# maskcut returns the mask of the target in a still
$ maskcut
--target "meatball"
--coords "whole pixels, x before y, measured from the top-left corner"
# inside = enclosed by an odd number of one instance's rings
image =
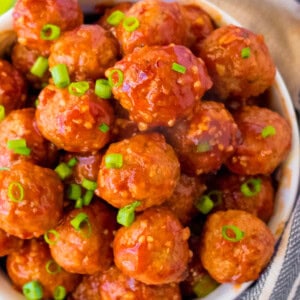
[[[25,81],[23,77],[19,71],[8,62],[0,58],[0,103],[4,108],[6,115],[13,110],[23,107],[25,103],[27,93],[26,88]]]
[[[220,283],[241,283],[257,279],[262,270],[269,262],[274,251],[275,240],[271,232],[265,223],[250,213],[238,210],[229,210],[224,212],[220,211],[209,215],[204,226],[200,249],[200,256],[203,266],[216,281]]]
[[[0,230],[0,257],[5,256],[19,249],[23,244],[23,240],[16,237],[7,233],[1,229]]]
[[[109,102],[98,97],[94,92],[92,84],[90,82],[90,88],[83,96],[77,96],[69,93],[68,88],[59,88],[51,84],[42,90],[39,96],[39,101],[36,112],[37,125],[43,136],[55,144],[59,148],[72,152],[90,152],[99,150],[109,141],[111,133],[109,129],[113,122],[113,110]],[[104,125],[109,130],[101,130]]]
[[[37,89],[41,89],[43,85],[47,84],[49,80],[50,76],[50,72],[48,69],[41,78],[31,73],[31,69],[38,58],[41,56],[39,51],[37,50],[30,49],[23,45],[19,43],[16,43],[13,48],[12,51],[11,55],[12,63],[16,69],[20,71],[26,78],[29,83],[35,88]]]
[[[198,211],[195,206],[197,199],[201,197],[206,188],[201,179],[197,177],[192,177],[182,174],[179,180],[171,197],[167,201],[162,204],[172,210],[174,214],[178,217],[182,224],[186,225],[190,222],[193,217],[197,215]]]
[[[246,29],[232,25],[228,25],[215,30],[201,43],[200,50],[198,54],[204,61],[208,69],[213,82],[213,90],[222,100],[233,96],[241,98],[247,98],[251,96],[256,96],[264,92],[267,88],[271,86],[275,78],[275,66],[270,55],[262,35],[257,35]]]
[[[136,201],[140,201],[140,205],[136,210],[143,210],[151,206],[158,205],[167,200],[172,194],[179,179],[180,172],[180,168],[178,160],[171,146],[166,143],[164,137],[158,133],[150,133],[148,134],[139,134],[135,136],[110,145],[105,154],[102,160],[98,176],[98,187],[95,193],[112,205],[118,208],[128,205]]]
[[[233,209],[246,211],[256,216],[265,222],[268,222],[273,213],[274,207],[274,190],[270,176],[254,176],[256,177],[231,174],[225,173],[217,178],[214,183],[215,184],[214,188],[221,192],[222,198],[219,205],[215,206],[217,210],[226,210]]]
[[[139,124],[139,130],[144,130],[150,127],[161,125],[166,126],[173,126],[178,119],[185,117],[192,113],[193,108],[203,95],[205,91],[211,87],[211,81],[207,73],[206,68],[202,60],[195,57],[190,50],[183,46],[179,45],[143,47],[126,56],[120,61],[116,63],[114,67],[107,70],[105,75],[111,78],[113,85],[112,89],[114,96],[124,108],[128,110],[131,119]],[[178,68],[174,63],[179,65],[179,71],[173,70]],[[118,81],[116,82],[116,75],[118,75]]]
[[[98,25],[81,25],[81,26],[65,33],[52,45],[49,60],[49,65],[50,69],[58,64],[64,64],[67,66],[69,74],[71,80],[94,80],[104,76],[104,71],[115,63],[118,53],[119,46],[117,41],[113,35]]]
[[[56,262],[69,272],[83,274],[93,274],[106,269],[111,265],[113,258],[111,244],[113,240],[113,232],[116,228],[115,213],[109,208],[98,200],[89,205],[79,209],[74,209],[66,213],[61,222],[55,229],[57,231],[59,238],[56,242],[50,244],[51,253]]]
[[[116,35],[121,45],[123,53],[126,54],[130,53],[137,47],[160,45],[168,45],[172,43],[181,45],[185,43],[186,26],[182,12],[178,3],[168,3],[157,0],[143,0],[135,3],[126,13],[125,19],[121,22],[119,24],[116,29]],[[136,19],[138,24],[136,29],[132,28],[131,21]]]
[[[242,136],[242,143],[238,145],[236,151],[226,163],[226,165],[232,172],[243,175],[271,174],[275,169],[286,157],[291,147],[291,129],[287,121],[277,113],[268,109],[255,106],[244,106],[242,109],[234,113],[233,116]]]
[[[26,161],[20,161],[11,166],[10,170],[2,170],[0,173],[0,227],[9,234],[14,235],[20,238],[27,239],[40,236],[50,229],[56,226],[62,216],[63,202],[63,186],[57,174],[52,169],[43,168]]]
[[[26,242],[20,250],[9,255],[7,259],[7,268],[8,274],[14,285],[18,290],[22,290],[22,286],[27,283],[34,280],[39,282],[41,284],[43,291],[43,299],[53,298],[56,287],[63,286],[67,293],[72,292],[80,281],[80,275],[68,273],[55,262],[51,257],[48,245],[44,241],[32,239],[32,240]]]
[[[41,36],[41,32],[44,26],[49,24],[57,26],[60,28],[61,33],[74,28],[82,24],[83,20],[83,15],[77,0],[49,0],[45,1],[41,0],[18,0],[14,8],[13,15],[13,20],[14,30],[16,31],[19,43],[31,49],[38,50],[43,55],[49,55],[50,47],[54,40],[42,39]]]
[[[167,140],[173,147],[178,156],[181,164],[182,171],[190,175],[198,175],[204,173],[209,173],[217,171],[233,153],[238,143],[238,128],[231,115],[222,103],[211,101],[203,101],[196,107],[193,117],[178,122],[174,127],[165,129]]]
[[[57,154],[57,148],[42,136],[36,125],[35,114],[35,109],[31,108],[26,108],[12,111],[0,124],[0,167],[8,167],[16,161],[19,160],[29,160],[41,166],[52,166],[56,160]],[[14,140],[24,140],[27,148],[30,148],[30,153],[26,153],[22,154],[23,152],[16,149],[11,149],[8,144]]]
[[[117,231],[113,244],[114,256],[114,260],[116,265],[124,274],[144,283],[156,285],[178,282],[184,279],[191,254],[188,245],[188,240],[190,233],[188,227],[184,228],[174,214],[170,210],[158,207],[156,208],[150,208],[146,210],[140,215],[136,219],[129,227],[123,227]]]

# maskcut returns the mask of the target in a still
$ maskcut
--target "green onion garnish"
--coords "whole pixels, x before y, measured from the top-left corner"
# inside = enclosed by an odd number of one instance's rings
[[[186,67],[177,63],[174,62],[172,65],[172,70],[173,70],[180,73],[184,74],[186,71]]]
[[[93,198],[94,194],[94,191],[91,190],[87,190],[84,195],[83,198],[83,205],[88,206],[91,202]]]
[[[111,98],[112,93],[111,88],[111,86],[108,80],[104,79],[98,79],[97,81],[96,79],[95,90],[95,94],[101,98],[103,99],[107,99]]]
[[[202,298],[208,295],[209,294],[219,286],[219,283],[217,282],[207,274],[205,274],[197,280],[197,281],[193,286],[193,292],[196,294],[197,298]]]
[[[17,139],[13,140],[9,140],[7,143],[7,148],[17,154],[26,155],[26,156],[30,155],[31,151],[31,149],[27,147],[25,139]]]
[[[116,153],[113,153],[105,155],[104,160],[106,168],[121,168],[123,165],[123,158],[122,154]]]
[[[135,219],[135,209],[142,204],[141,203],[140,201],[136,201],[120,209],[119,210],[117,216],[117,222],[122,225],[125,226],[130,226],[133,222]]]
[[[114,69],[112,70],[111,70],[108,77],[108,81],[111,87],[117,87],[121,86],[124,80],[124,75],[122,71],[118,69]],[[115,84],[113,80],[113,75],[116,74],[118,75],[118,80]]]
[[[42,78],[45,73],[48,69],[48,59],[42,56],[39,56],[36,60],[34,64],[33,65],[30,70],[31,74],[32,74],[40,78]]]
[[[89,180],[85,178],[84,178],[82,182],[82,185],[85,189],[93,191],[97,189],[97,182]]]
[[[68,165],[67,163],[60,163],[54,170],[63,181],[65,179],[72,174],[72,170],[71,169]]]
[[[68,86],[68,90],[70,94],[77,96],[81,96],[85,94],[88,91],[89,87],[89,83],[86,81],[81,81],[77,82],[73,82]]]
[[[106,133],[108,132],[110,128],[106,123],[102,123],[98,128],[101,132]]]
[[[47,262],[45,266],[47,273],[52,274],[50,275],[54,275],[57,274],[61,272],[61,267],[52,259],[48,261]]]
[[[252,178],[248,180],[241,185],[240,190],[243,194],[245,196],[249,197],[257,195],[261,190],[261,180],[260,178],[254,179],[256,178]]]
[[[39,103],[39,99],[36,99],[34,103],[35,107],[37,107]]]
[[[25,297],[29,300],[38,300],[43,298],[43,289],[41,285],[38,281],[32,280],[34,281],[27,282],[27,283],[23,285],[22,290]]]
[[[56,230],[52,229],[50,230],[48,230],[44,235],[44,239],[47,244],[51,245],[55,245],[59,239],[59,234]],[[54,236],[54,240],[53,238]]]
[[[2,121],[5,117],[6,113],[5,115],[5,107],[2,105],[0,105],[0,121]]]
[[[272,136],[276,134],[276,130],[273,126],[269,125],[265,127],[262,130],[261,134],[263,138],[265,138],[269,136]]]
[[[11,168],[5,167],[0,167],[0,171],[9,171],[10,169]]]
[[[54,291],[54,292],[53,296],[54,300],[61,300],[65,299],[65,298],[67,294],[66,288],[63,286],[57,286]]]
[[[123,26],[126,31],[131,32],[135,31],[138,27],[139,29],[140,24],[139,20],[135,17],[131,16],[127,17],[126,17],[123,22]]]
[[[70,84],[70,80],[68,70],[66,65],[64,64],[57,64],[57,65],[52,68],[51,68],[50,72],[51,72],[54,83],[57,87],[62,88],[63,88],[69,85]]]
[[[222,227],[222,234],[223,238],[231,242],[237,242],[243,239],[244,235],[244,232],[237,227],[233,225],[226,225]],[[229,236],[227,233],[229,231],[234,234],[234,237]]]
[[[52,24],[47,24],[43,26],[41,31],[40,34],[41,39],[46,40],[53,40],[57,39],[60,35],[61,29],[60,31],[60,27],[57,26]]]
[[[250,56],[251,51],[249,47],[246,47],[242,49],[241,52],[241,56],[243,59],[251,57]]]
[[[68,188],[67,190],[67,194],[68,198],[72,200],[76,200],[80,198],[82,193],[81,186],[79,184],[71,183]]]
[[[124,19],[125,15],[122,11],[118,10],[115,11],[108,17],[106,21],[107,21],[107,23],[113,26],[116,26],[117,25]]]
[[[71,158],[67,163],[67,165],[71,168],[75,166],[78,162],[78,159],[75,157]]]
[[[78,209],[83,207],[83,200],[81,197],[77,199],[75,203],[75,208],[79,208]]]
[[[77,231],[81,231],[86,238],[90,237],[92,232],[91,231],[91,226],[87,214],[80,212],[82,213],[78,213],[77,216],[73,218],[70,222],[73,228]],[[88,232],[86,233],[84,226],[87,226],[87,230]]]
[[[197,147],[196,152],[202,153],[207,152],[211,150],[211,147],[209,143],[207,142],[202,142],[198,144]]]
[[[214,203],[211,198],[207,195],[203,195],[200,199],[195,205],[198,210],[203,214],[207,214],[213,209],[214,205]]]
[[[18,203],[22,201],[24,198],[24,189],[21,183],[17,182],[11,182],[8,187],[8,196],[10,200],[10,201]]]

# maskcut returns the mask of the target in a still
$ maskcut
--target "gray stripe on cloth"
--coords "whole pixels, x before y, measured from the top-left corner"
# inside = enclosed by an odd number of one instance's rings
[[[300,287],[299,285],[296,293],[293,299],[294,300],[299,300],[300,298]]]

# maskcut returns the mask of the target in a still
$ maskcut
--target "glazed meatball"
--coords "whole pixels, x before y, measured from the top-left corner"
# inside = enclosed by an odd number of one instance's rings
[[[216,206],[216,210],[226,210],[233,209],[246,211],[256,216],[265,222],[268,222],[273,213],[274,207],[274,190],[270,176],[245,176],[227,173],[217,177],[214,188],[222,194],[220,204]]]
[[[179,180],[171,197],[167,201],[162,204],[169,208],[178,218],[182,224],[186,225],[190,222],[193,217],[197,215],[198,211],[195,206],[195,204],[200,197],[203,193],[205,191],[206,187],[200,178],[196,177],[192,177],[182,174]]]
[[[23,244],[23,240],[16,237],[7,233],[1,229],[0,230],[0,257],[5,256],[19,249]]]
[[[120,61],[116,63],[114,67],[107,70],[105,74],[108,77],[112,77],[113,88],[112,89],[114,96],[129,113],[131,119],[139,124],[139,130],[144,130],[150,127],[161,125],[166,126],[173,126],[178,119],[188,116],[192,111],[197,102],[201,99],[205,91],[211,87],[211,81],[207,73],[206,68],[201,59],[196,58],[187,47],[177,45],[162,46],[143,47],[126,56]],[[185,68],[181,73],[172,69],[174,62]],[[123,75],[120,82],[120,70]]]
[[[229,210],[224,212],[220,211],[209,215],[204,227],[200,249],[200,256],[203,266],[216,281],[220,283],[229,283],[227,282],[241,283],[257,279],[260,273],[270,260],[274,250],[275,240],[271,232],[265,223],[250,213],[238,210]]]
[[[39,101],[36,112],[36,117],[37,125],[43,136],[55,144],[59,148],[72,152],[90,152],[99,150],[110,140],[110,127],[113,122],[113,110],[109,102],[98,97],[94,92],[92,84],[90,82],[90,88],[83,96],[77,96],[69,93],[68,88],[59,88],[51,84],[42,90],[39,96]],[[108,130],[100,130],[104,124]]]
[[[18,42],[23,45],[29,47],[27,48],[38,50],[43,55],[49,55],[50,47],[54,40],[42,39],[41,36],[41,32],[44,26],[48,24],[55,25],[60,28],[61,33],[74,28],[82,24],[83,20],[83,15],[77,0],[49,0],[45,1],[41,0],[18,0],[15,5],[13,13],[13,25],[18,37]]]
[[[243,98],[247,98],[251,96],[256,96],[264,92],[267,88],[271,86],[275,78],[275,67],[262,35],[257,35],[246,29],[232,25],[228,25],[217,29],[210,34],[201,44],[199,55],[204,61],[208,69],[213,82],[213,90],[222,100],[232,96]]]
[[[119,46],[117,41],[113,35],[98,25],[82,25],[71,31],[65,33],[53,44],[49,58],[49,65],[50,69],[56,65],[60,64],[64,64],[67,66],[69,74],[71,80],[76,81],[91,79],[89,80],[95,80],[103,76],[105,70],[113,65],[116,61]]]
[[[238,128],[231,115],[222,103],[211,101],[202,101],[196,108],[193,116],[178,123],[173,127],[165,130],[167,140],[173,147],[178,156],[181,163],[182,171],[191,175],[198,175],[204,173],[209,173],[217,171],[233,153],[238,143]]]
[[[27,283],[34,280],[39,282],[41,284],[43,291],[43,299],[53,298],[54,292],[57,286],[63,286],[67,293],[72,292],[80,281],[80,275],[68,273],[55,262],[51,256],[48,245],[44,241],[32,239],[32,240],[26,242],[20,250],[9,255],[7,259],[7,270],[10,278],[17,289],[22,291],[22,286]]]
[[[140,201],[140,206],[136,207],[138,211],[143,210],[148,207],[161,204],[171,196],[179,179],[180,172],[180,168],[178,160],[171,146],[166,143],[164,137],[158,133],[151,133],[147,134],[139,134],[131,138],[123,140],[119,142],[110,144],[102,160],[98,176],[98,188],[95,193],[112,205],[118,208],[128,205],[136,201]],[[112,161],[115,157],[117,157],[116,162]]]
[[[23,77],[19,71],[8,62],[0,58],[0,104],[4,107],[6,115],[13,110],[23,107],[25,103],[27,93],[26,88],[25,81]]]
[[[288,153],[291,146],[291,129],[287,121],[277,113],[268,109],[255,106],[244,106],[242,109],[234,113],[233,116],[242,136],[242,142],[237,148],[234,154],[226,163],[227,166],[232,172],[243,175],[271,174],[280,163],[284,160]]]
[[[60,238],[54,243],[50,244],[51,253],[56,262],[69,272],[83,274],[92,274],[103,271],[109,267],[113,260],[111,244],[113,240],[113,232],[116,228],[115,213],[109,208],[98,200],[89,205],[79,209],[74,209],[66,213],[61,223],[55,228]],[[72,225],[82,218],[82,222],[79,222],[78,226]]]
[[[0,227],[9,234],[14,235],[20,238],[27,239],[40,236],[50,229],[56,226],[62,216],[63,202],[63,186],[57,174],[52,169],[43,168],[26,161],[20,161],[11,166],[10,170],[1,170],[0,175]]]
[[[149,208],[136,218],[136,220],[128,227],[123,227],[117,231],[113,245],[115,264],[124,274],[144,283],[156,285],[178,282],[184,279],[188,264],[191,254],[188,245],[188,240],[190,233],[188,227],[184,228],[174,214],[170,210],[162,208]]]
[[[31,73],[31,69],[36,61],[39,57],[41,53],[37,50],[30,49],[23,45],[19,43],[16,43],[13,48],[12,51],[11,55],[12,63],[16,69],[20,71],[26,78],[29,83],[35,88],[37,89],[41,89],[43,85],[48,83],[50,76],[50,72],[48,69],[41,78]]]
[[[26,108],[12,111],[0,124],[0,167],[8,167],[16,161],[21,160],[31,161],[42,166],[52,166],[56,160],[57,154],[57,148],[42,136],[36,125],[35,114],[35,109],[31,108]],[[14,140],[25,140],[26,144],[26,147],[30,149],[30,153],[26,153],[22,154],[22,151],[18,151],[18,149],[10,148],[8,144]]]
[[[131,53],[136,47],[140,47],[158,45],[168,45],[172,43],[182,45],[185,41],[186,26],[183,14],[178,3],[168,3],[157,0],[144,0],[136,2],[126,13],[126,18],[121,22],[120,22],[116,29],[116,35],[121,45],[123,53],[126,54]],[[138,25],[136,29],[132,30],[130,25],[133,18],[137,19]],[[129,30],[126,26],[127,22],[129,25]]]

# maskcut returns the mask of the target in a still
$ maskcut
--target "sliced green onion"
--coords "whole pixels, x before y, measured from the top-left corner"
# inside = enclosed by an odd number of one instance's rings
[[[39,103],[39,99],[36,99],[34,103],[35,107],[37,107]]]
[[[124,80],[124,75],[122,71],[118,69],[114,69],[112,70],[111,70],[108,77],[108,81],[111,87],[117,87],[121,86]],[[116,73],[118,76],[118,80],[115,84],[113,81],[113,75]]]
[[[214,207],[214,203],[208,195],[203,195],[200,199],[195,205],[198,210],[202,213],[204,214],[208,214],[213,208]]]
[[[21,147],[19,148],[15,148],[13,151],[14,153],[26,156],[29,156],[31,152],[31,149],[27,147]]]
[[[123,165],[123,158],[122,154],[116,153],[111,153],[106,155],[105,154],[104,160],[106,168],[121,168]]]
[[[5,167],[0,167],[0,171],[9,171],[10,169],[11,168]]]
[[[122,225],[125,226],[129,226],[134,222],[135,218],[135,209],[142,204],[141,203],[140,201],[136,201],[120,209],[119,210],[117,216],[117,222]]]
[[[123,22],[123,26],[126,31],[131,32],[132,32],[139,28],[140,24],[139,20],[135,17],[131,16],[127,17],[126,17]]]
[[[231,242],[237,242],[243,239],[244,235],[245,235],[244,232],[237,227],[233,225],[226,225],[222,227],[222,234],[223,238]],[[232,232],[234,235],[234,237],[229,236],[227,232],[229,231]]]
[[[71,158],[67,163],[67,165],[71,168],[75,166],[78,162],[78,159],[75,157]]]
[[[209,143],[207,142],[202,142],[197,145],[197,149],[196,152],[202,153],[207,152],[211,150],[211,147]]]
[[[184,74],[186,71],[186,67],[177,63],[174,62],[172,65],[172,70],[173,70],[180,73]]]
[[[85,94],[88,91],[89,87],[89,83],[86,81],[81,81],[77,82],[73,82],[68,86],[68,90],[70,94],[77,96],[81,96]]]
[[[87,190],[84,195],[83,198],[83,205],[88,206],[91,202],[93,198],[94,194],[94,191],[91,190]]]
[[[27,283],[23,285],[22,290],[25,297],[29,300],[38,300],[43,298],[43,289],[41,285],[38,281],[32,280],[34,281],[27,282]]]
[[[68,70],[66,65],[64,64],[57,64],[57,65],[53,67],[50,71],[52,75],[53,80],[55,85],[60,88],[63,88],[69,85],[70,84],[70,80]]]
[[[33,65],[30,70],[31,74],[32,74],[40,78],[42,78],[47,70],[48,70],[48,59],[42,56],[39,56],[36,60],[34,64]]]
[[[57,286],[54,291],[53,298],[54,296],[54,300],[62,300],[66,297],[67,293],[66,288],[63,286]]]
[[[8,187],[8,196],[10,200],[10,201],[18,203],[22,201],[24,198],[24,189],[21,183],[17,182],[11,182]]]
[[[54,170],[62,180],[66,179],[68,177],[72,174],[72,170],[71,169],[68,165],[67,163],[60,163]]]
[[[207,194],[212,201],[214,202],[214,206],[217,206],[221,204],[222,202],[222,192],[218,190],[213,190],[211,191]]]
[[[240,190],[243,194],[244,196],[249,197],[257,195],[261,190],[261,186],[262,186],[260,178],[252,178],[248,180],[241,185]]]
[[[72,200],[76,200],[80,198],[82,193],[81,186],[79,184],[71,183],[68,188],[67,193],[68,198]]]
[[[77,214],[77,216],[73,218],[70,222],[73,228],[77,231],[81,231],[86,238],[90,237],[92,232],[91,229],[91,225],[88,218],[87,214],[80,212],[82,213]],[[88,232],[86,233],[84,229],[84,226],[88,226],[87,227]]]
[[[52,229],[50,230],[48,230],[44,235],[44,239],[47,244],[51,245],[55,245],[59,239],[59,234],[56,230]],[[52,237],[54,237],[54,241],[53,239]]]
[[[84,178],[82,182],[82,185],[85,189],[93,191],[97,189],[97,182],[89,180],[85,178]]]
[[[272,136],[276,134],[276,130],[273,126],[269,125],[269,126],[264,127],[262,130],[261,134],[263,138],[265,138],[269,136]]]
[[[43,26],[41,31],[40,34],[41,39],[46,40],[53,40],[57,39],[60,35],[61,29],[60,31],[60,27],[53,24],[47,24]]]
[[[241,52],[241,57],[245,59],[245,58],[249,58],[250,56],[251,51],[249,47],[246,47],[242,49]]]
[[[54,275],[60,273],[62,269],[61,268],[53,259],[52,259],[48,261],[45,266],[47,273],[52,274],[50,275]]]
[[[0,105],[0,121],[1,121],[5,118],[6,114],[5,113],[5,107],[2,105]]]
[[[103,99],[107,99],[111,98],[112,93],[111,86],[108,80],[104,79],[98,79],[97,81],[96,79],[95,90],[95,94],[101,98]]]
[[[118,10],[117,10],[110,14],[110,16],[106,19],[107,23],[113,26],[116,26],[117,25],[124,19],[125,15],[122,11]]]
[[[193,286],[193,292],[196,294],[197,298],[202,298],[208,295],[209,294],[219,286],[219,283],[217,282],[211,277],[207,274],[205,274],[197,280],[197,281]]]
[[[83,200],[81,197],[77,199],[75,203],[75,208],[82,208],[83,206]]]
[[[24,139],[16,139],[12,140],[9,140],[7,143],[7,148],[11,150],[12,150],[16,148],[23,148],[27,146],[26,144],[26,140]]]
[[[110,130],[110,128],[106,123],[102,123],[98,128],[101,132],[106,133]]]

